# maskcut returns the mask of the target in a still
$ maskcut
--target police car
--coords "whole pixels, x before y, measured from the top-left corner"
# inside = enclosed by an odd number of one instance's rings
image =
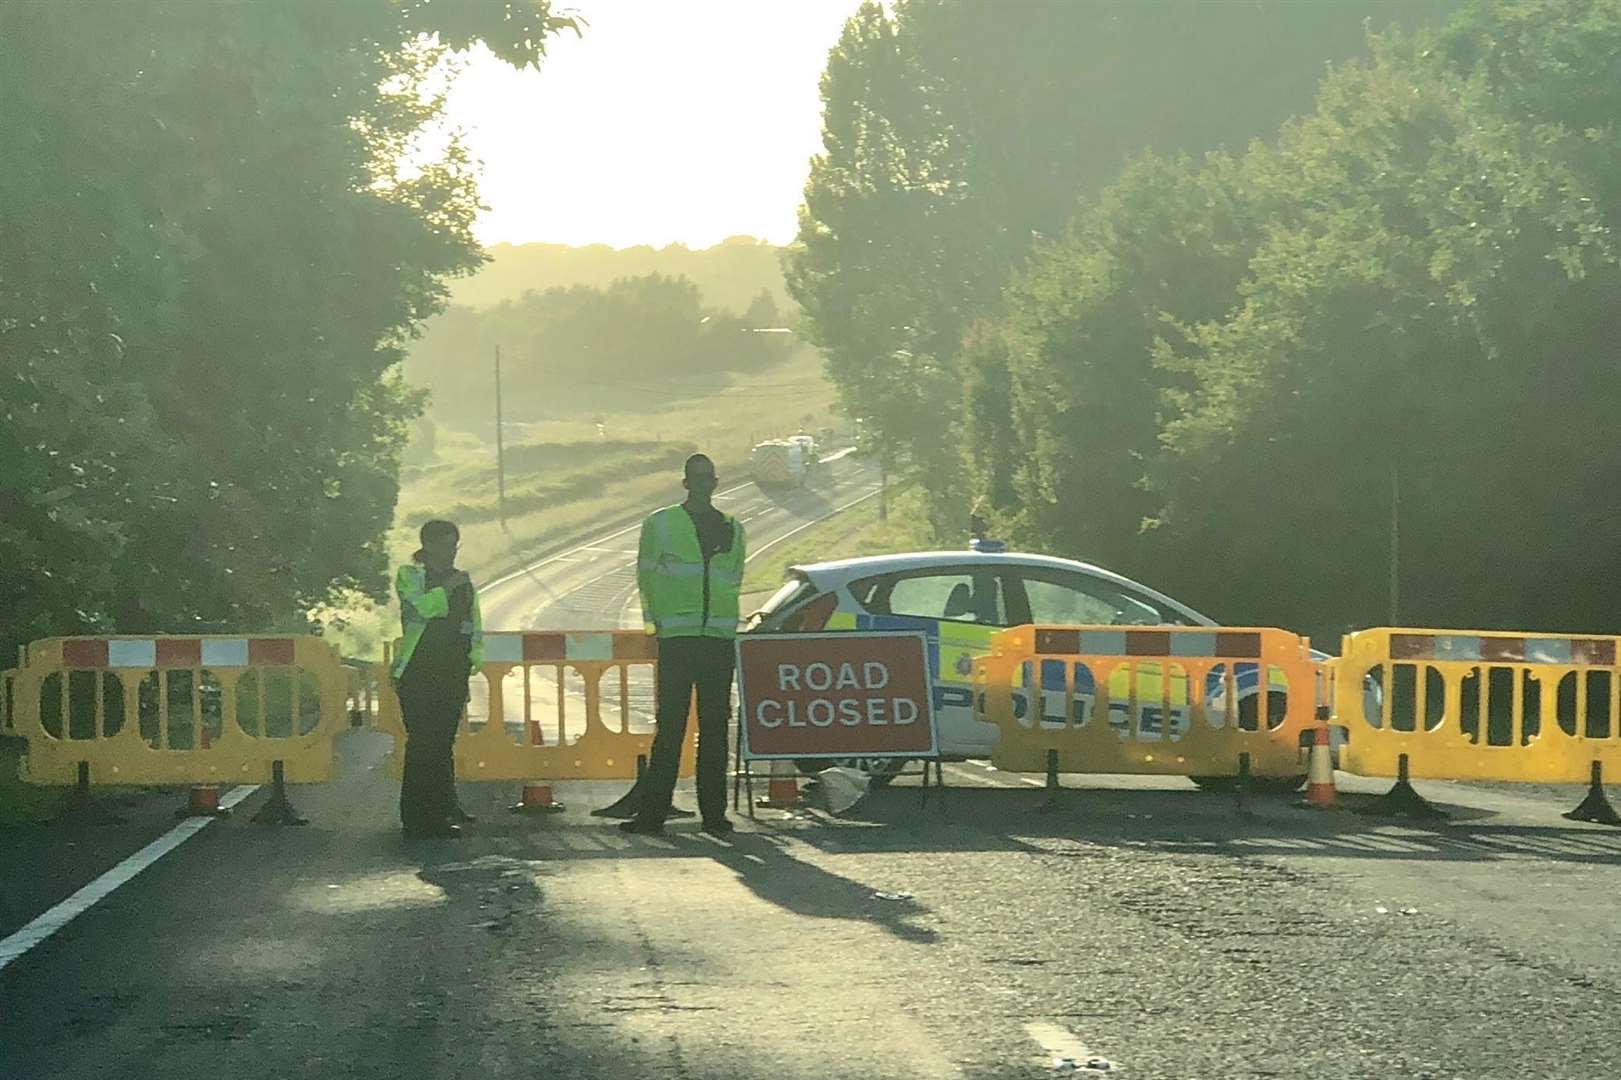
[[[790,567],[787,580],[745,624],[746,634],[874,629],[923,631],[928,640],[942,756],[950,760],[990,757],[999,729],[976,718],[971,680],[974,657],[990,652],[991,637],[1000,629],[1021,625],[1218,626],[1217,621],[1147,586],[1097,566],[1057,557],[997,550],[998,545],[976,543],[969,551],[910,553],[858,558]],[[1258,711],[1261,676],[1257,664],[1237,664],[1234,673],[1240,723],[1253,724]],[[1030,678],[1044,685],[1015,696],[1018,707],[1037,708],[1047,721],[1046,697],[1064,698],[1061,670],[1055,687],[1046,685],[1055,674],[1044,670]],[[892,778],[906,762],[875,759],[846,762],[872,774],[875,783]],[[1178,691],[1173,678],[1173,688],[1183,707],[1173,706],[1169,720],[1173,731],[1185,730],[1188,716],[1186,680]],[[1109,723],[1124,730],[1133,719],[1125,715],[1129,695],[1115,693]],[[1206,706],[1222,710],[1222,679],[1206,688]],[[1152,731],[1165,719],[1155,710],[1134,720],[1145,731]],[[1076,673],[1075,699],[1091,701],[1082,682],[1084,667]],[[1214,788],[1231,782],[1226,777],[1198,777],[1194,782]],[[1282,716],[1282,700],[1268,704],[1270,715]],[[800,768],[812,772],[828,763],[805,761]],[[1161,700],[1157,689],[1141,700]],[[1282,696],[1282,688],[1272,687],[1268,694]]]

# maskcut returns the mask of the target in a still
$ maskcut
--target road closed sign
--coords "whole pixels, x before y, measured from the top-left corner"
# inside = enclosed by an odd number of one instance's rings
[[[744,756],[752,758],[932,757],[938,752],[926,639],[922,633],[865,632],[740,636],[737,645]]]

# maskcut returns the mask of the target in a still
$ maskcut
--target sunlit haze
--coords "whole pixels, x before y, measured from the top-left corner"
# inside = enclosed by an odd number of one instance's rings
[[[706,0],[678,5],[657,0],[583,0],[566,6],[589,24],[581,38],[566,34],[554,39],[540,71],[514,71],[482,51],[471,58],[450,93],[449,113],[481,167],[481,195],[487,208],[476,231],[484,243],[539,241],[622,246],[679,242],[702,248],[735,234],[750,234],[780,243],[791,240],[809,158],[820,148],[819,80],[829,50],[860,0]]]

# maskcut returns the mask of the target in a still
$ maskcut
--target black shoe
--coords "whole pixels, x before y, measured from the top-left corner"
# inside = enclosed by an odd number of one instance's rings
[[[733,822],[726,818],[721,818],[716,820],[704,822],[701,828],[703,832],[716,837],[728,837],[736,830]]]
[[[664,835],[663,823],[659,823],[644,821],[638,818],[634,818],[620,823],[618,827],[622,832],[629,834],[656,836]]]
[[[468,824],[475,823],[478,819],[459,806],[454,806],[447,815],[449,821],[453,823]]]
[[[403,828],[403,832],[406,838],[411,840],[422,839],[453,839],[461,837],[462,833],[460,826],[449,822],[442,822],[432,824],[409,826]]]

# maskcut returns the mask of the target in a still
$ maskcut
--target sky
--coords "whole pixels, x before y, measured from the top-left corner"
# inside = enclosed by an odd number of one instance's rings
[[[861,0],[560,0],[556,9],[583,16],[589,25],[580,39],[567,32],[553,40],[539,71],[515,71],[481,51],[468,57],[448,96],[448,117],[481,167],[480,190],[486,210],[475,229],[480,241],[663,246],[676,241],[698,249],[742,233],[783,244],[793,239],[809,158],[820,150],[820,79],[830,49]]]

